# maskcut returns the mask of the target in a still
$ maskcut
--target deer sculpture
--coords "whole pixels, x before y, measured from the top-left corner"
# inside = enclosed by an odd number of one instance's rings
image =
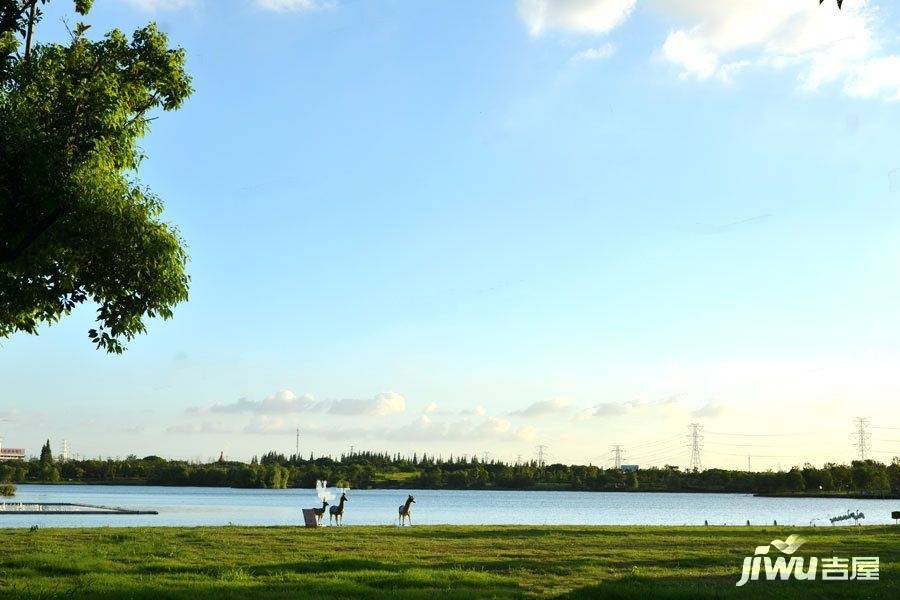
[[[315,515],[317,523],[321,525],[326,508],[330,504],[325,500],[323,500],[323,504],[321,508],[312,508]]]
[[[346,497],[346,493],[342,493],[339,502],[337,506],[331,506],[329,510],[330,518],[330,523],[335,523],[338,525],[342,525],[342,519],[344,511],[344,506],[345,502],[350,500]]]
[[[400,526],[402,526],[405,519],[411,527],[411,512],[412,508],[411,505],[416,502],[414,496],[409,495],[407,499],[404,504],[399,506],[399,514]]]

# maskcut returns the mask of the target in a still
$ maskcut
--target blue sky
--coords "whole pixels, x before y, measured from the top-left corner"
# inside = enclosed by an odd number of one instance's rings
[[[88,20],[97,34],[116,26],[128,31],[154,19],[186,53],[197,92],[179,113],[161,115],[142,145],[148,156],[139,177],[167,202],[166,218],[178,225],[190,250],[191,298],[169,322],[154,322],[121,358],[99,354],[86,340],[94,309],[87,306],[38,336],[11,337],[0,346],[0,428],[5,444],[36,451],[47,436],[87,455],[157,454],[195,458],[293,450],[295,426],[301,426],[304,450],[325,453],[357,448],[531,457],[540,442],[560,461],[606,463],[610,444],[624,444],[634,462],[685,464],[684,435],[691,420],[707,426],[706,463],[743,466],[751,453],[760,467],[851,458],[850,418],[871,415],[881,427],[895,427],[900,293],[898,261],[900,86],[896,10],[890,4],[847,0],[843,11],[808,0],[737,4],[700,0],[539,0],[437,3],[288,0],[98,0]],[[61,40],[75,16],[56,0],[38,31],[38,41]],[[888,429],[873,431],[878,459],[900,452]],[[728,433],[765,434],[740,447]]]

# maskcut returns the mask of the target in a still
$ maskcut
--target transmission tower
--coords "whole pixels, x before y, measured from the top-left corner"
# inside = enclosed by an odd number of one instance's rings
[[[867,431],[871,420],[868,418],[859,417],[854,420],[856,427],[853,435],[855,440],[854,446],[857,448],[859,460],[863,461],[866,460],[866,455],[870,450],[871,434]]]
[[[541,444],[537,446],[537,452],[538,468],[544,468],[545,464],[545,459],[544,455],[547,449],[547,445]]]
[[[690,432],[689,436],[691,440],[691,456],[689,469],[698,471],[702,469],[702,465],[700,452],[702,448],[703,435],[702,434],[702,425],[698,423],[691,423],[689,427]]]
[[[616,470],[620,470],[622,465],[622,461],[624,454],[624,449],[622,445],[612,445],[613,458],[614,462],[614,466]]]
[[[69,450],[70,452],[69,444],[67,439],[63,439],[61,443],[61,452],[60,456],[61,458],[61,462],[67,462],[69,459]]]
[[[296,429],[295,453],[296,456],[299,461],[300,451],[300,432],[299,425]]]

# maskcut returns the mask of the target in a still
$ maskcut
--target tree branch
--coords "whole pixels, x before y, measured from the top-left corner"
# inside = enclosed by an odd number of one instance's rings
[[[149,101],[141,108],[137,110],[135,115],[124,124],[126,128],[130,126],[135,123],[138,119],[142,118],[145,113],[155,105],[158,103],[160,96],[159,92],[154,92]]]

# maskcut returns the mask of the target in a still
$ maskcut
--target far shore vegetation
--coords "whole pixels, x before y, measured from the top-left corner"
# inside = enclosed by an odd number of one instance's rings
[[[0,463],[0,483],[82,483],[253,488],[314,488],[317,480],[346,483],[354,488],[549,490],[744,493],[790,496],[900,497],[900,457],[887,464],[872,460],[854,461],[850,465],[830,463],[820,467],[807,464],[780,471],[753,472],[713,468],[695,471],[668,465],[631,471],[591,465],[539,464],[535,461],[512,464],[496,460],[479,460],[476,455],[440,457],[425,454],[408,456],[369,452],[358,452],[337,457],[285,455],[271,452],[253,458],[250,463],[224,460],[202,463],[165,459],[158,456],[64,460],[53,457],[48,439],[39,458]]]

